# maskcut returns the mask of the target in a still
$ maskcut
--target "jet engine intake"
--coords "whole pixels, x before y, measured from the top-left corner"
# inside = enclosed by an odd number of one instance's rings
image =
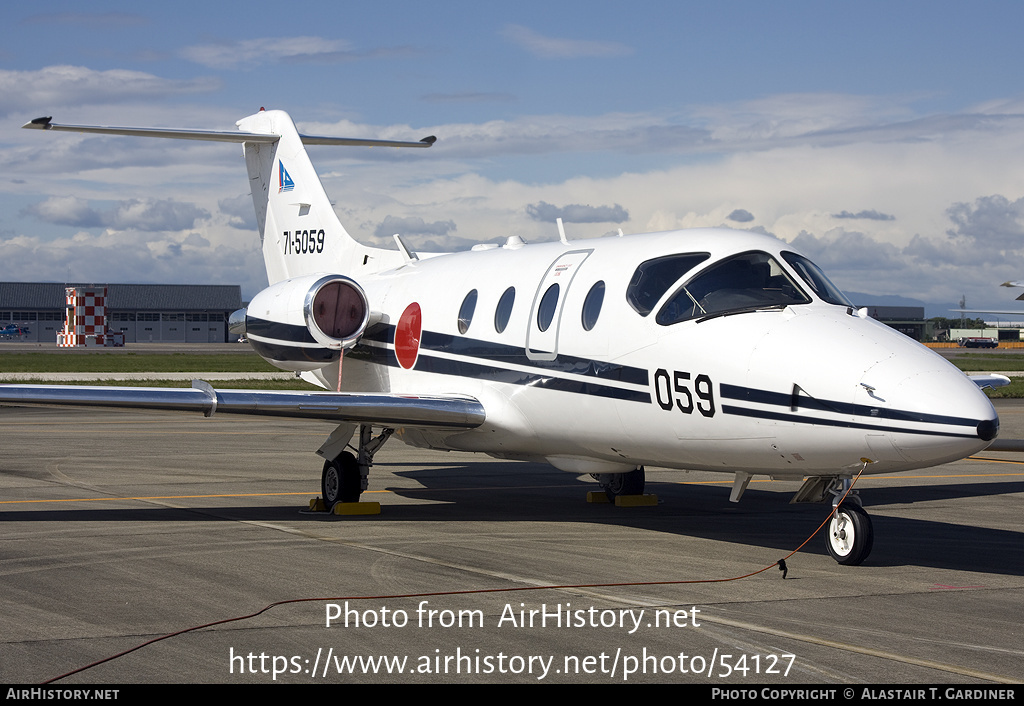
[[[247,308],[245,318],[245,333],[255,350],[274,365],[287,370],[302,371],[314,370],[338,359],[341,351],[355,345],[365,330],[370,318],[369,304],[364,291],[355,281],[343,275],[316,273],[279,282],[257,294]]]

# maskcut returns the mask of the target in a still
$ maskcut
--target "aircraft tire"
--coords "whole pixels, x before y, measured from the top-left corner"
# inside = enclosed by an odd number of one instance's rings
[[[325,462],[322,474],[322,500],[326,510],[330,512],[338,502],[357,502],[361,493],[360,476],[357,461],[351,453],[346,451],[339,455],[336,459]]]
[[[645,487],[645,472],[643,467],[626,473],[606,474],[601,474],[599,480],[610,502],[614,503],[616,497],[630,495],[642,495]]]
[[[870,518],[862,508],[853,504],[844,504],[836,508],[827,526],[826,544],[829,554],[841,565],[860,565],[870,553],[873,545],[873,530]]]

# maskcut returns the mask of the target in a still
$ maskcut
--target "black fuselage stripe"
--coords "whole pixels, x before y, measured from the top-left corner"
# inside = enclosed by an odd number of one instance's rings
[[[422,348],[433,351],[467,356],[496,362],[597,378],[644,386],[649,385],[649,375],[647,369],[620,365],[592,359],[559,354],[555,360],[538,360],[528,357],[525,348],[511,345],[427,331],[423,333],[421,344]]]
[[[524,372],[501,367],[432,356],[421,353],[415,368],[424,372],[482,379],[491,381],[600,397],[650,403],[651,398],[649,393],[607,386],[591,382],[574,380],[535,373]]]
[[[306,326],[290,324],[266,320],[251,316],[247,316],[245,321],[246,333],[276,340],[297,343],[320,344],[313,337]]]
[[[795,401],[798,409],[809,409],[853,416],[921,423],[928,423],[976,427],[978,420],[893,409],[827,400],[820,400],[801,393],[795,397],[791,394],[775,392],[727,384],[720,384],[720,391],[723,398],[775,406],[781,406],[791,410]]]
[[[579,375],[646,387],[650,384],[648,369],[611,363],[599,360],[559,354],[555,360],[538,360],[529,357],[524,347],[429,331],[421,333],[420,346],[421,350],[458,355],[510,365],[515,365],[547,371]],[[379,324],[369,328],[359,340],[390,344],[394,343],[395,325]]]
[[[427,354],[421,351],[414,367],[415,371],[437,374],[471,378],[522,386],[527,386],[593,396],[647,403],[651,402],[650,392],[613,387],[583,380],[573,380],[540,373],[516,370],[495,365],[444,358]],[[393,350],[377,346],[358,345],[345,356],[398,368],[398,362]]]
[[[814,417],[809,417],[727,405],[723,405],[722,410],[724,414],[789,422],[797,424],[827,426],[860,429],[874,431],[948,437],[955,438],[978,439],[978,433],[966,434],[952,433],[948,432],[875,425],[852,421],[838,420]]]

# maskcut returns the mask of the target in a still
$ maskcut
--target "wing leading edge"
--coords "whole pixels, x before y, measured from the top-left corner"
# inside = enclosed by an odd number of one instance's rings
[[[486,417],[482,404],[474,398],[460,395],[407,396],[388,394],[330,392],[215,390],[206,382],[196,380],[191,388],[143,388],[98,386],[0,385],[0,403],[18,405],[79,406],[201,412],[208,417],[216,412],[234,414],[315,419],[386,426],[434,427],[458,429],[470,429],[482,425]]]

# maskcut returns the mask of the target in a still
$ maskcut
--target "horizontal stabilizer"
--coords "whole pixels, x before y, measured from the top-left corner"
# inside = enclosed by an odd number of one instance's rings
[[[0,385],[0,404],[102,407],[199,412],[209,416],[215,412],[233,414],[316,419],[386,426],[402,426],[468,429],[480,426],[485,420],[484,408],[475,398],[461,395],[409,396],[379,393],[222,390],[215,390],[204,382],[195,380],[192,388],[147,388],[92,386]]]
[[[23,125],[24,129],[33,129],[116,135],[224,142],[270,144],[278,141],[280,135],[233,131],[219,131],[180,129],[70,125],[54,124],[49,116],[35,119]],[[405,147],[428,148],[436,141],[436,137],[429,136],[417,141],[403,141],[303,135],[299,134],[302,143],[312,145]]]

